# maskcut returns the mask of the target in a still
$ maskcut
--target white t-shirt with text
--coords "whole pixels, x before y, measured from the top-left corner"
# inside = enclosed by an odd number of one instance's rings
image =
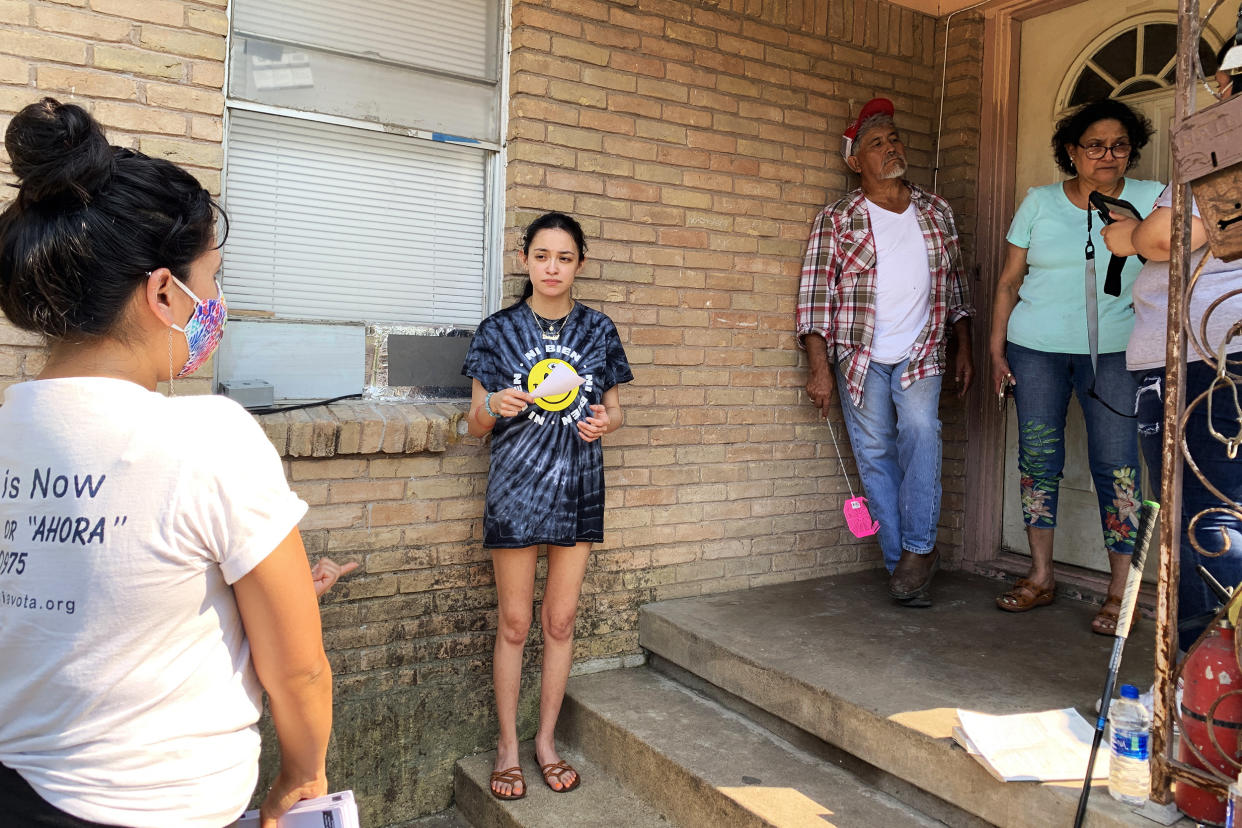
[[[872,344],[872,360],[884,364],[896,364],[907,358],[911,347],[927,323],[930,309],[931,275],[928,252],[913,203],[902,213],[891,212],[867,200],[867,204],[876,250],[876,280],[875,329]]]
[[[257,781],[261,692],[231,586],[261,562],[294,529],[307,507],[286,484],[279,456],[254,419],[234,402],[221,397],[167,398],[130,382],[100,377],[30,381],[7,388],[0,411],[0,723],[0,762],[20,773],[46,801],[85,820],[144,828],[219,828],[240,816]]]

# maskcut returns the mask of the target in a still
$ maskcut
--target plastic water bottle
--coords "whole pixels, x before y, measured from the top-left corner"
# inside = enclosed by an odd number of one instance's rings
[[[1242,774],[1240,774],[1237,780],[1229,786],[1226,824],[1226,828],[1242,828]]]
[[[1126,684],[1121,687],[1121,698],[1112,705],[1109,718],[1111,755],[1108,787],[1111,796],[1124,803],[1136,806],[1141,805],[1148,799],[1150,784],[1150,767],[1149,744],[1150,718],[1146,710],[1139,701],[1139,691],[1134,685]]]

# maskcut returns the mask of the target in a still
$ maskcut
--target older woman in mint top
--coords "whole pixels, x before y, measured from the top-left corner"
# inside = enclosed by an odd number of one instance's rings
[[[1130,292],[1141,263],[1132,256],[1121,271],[1119,296],[1104,291],[1110,255],[1100,234],[1101,222],[1088,205],[1092,191],[1127,201],[1145,215],[1164,186],[1160,182],[1125,179],[1149,139],[1150,125],[1124,103],[1109,99],[1089,103],[1059,121],[1051,144],[1058,164],[1070,179],[1029,190],[1007,233],[1007,254],[994,299],[990,345],[993,389],[999,393],[1012,384],[1017,409],[1022,508],[1032,557],[1030,573],[995,601],[1000,609],[1017,613],[1050,603],[1054,596],[1053,539],[1064,460],[1065,423],[1070,394],[1077,394],[1087,427],[1089,463],[1097,495],[1104,544],[1109,556],[1111,576],[1107,599],[1092,623],[1093,632],[1113,635],[1137,525],[1137,439],[1133,416],[1134,380],[1125,368],[1125,352],[1134,320]],[[1092,361],[1086,283],[1088,268],[1092,271],[1097,319],[1096,365]]]

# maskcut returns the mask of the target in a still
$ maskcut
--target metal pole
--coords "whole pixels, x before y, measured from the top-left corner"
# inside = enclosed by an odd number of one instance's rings
[[[1131,627],[1147,554],[1153,534],[1153,527],[1160,509],[1159,505],[1149,500],[1144,500],[1141,505],[1139,525],[1117,624],[1112,652],[1095,727],[1095,731],[1074,822],[1072,828],[1081,828],[1083,823],[1092,786],[1093,771],[1098,753],[1107,725],[1108,715],[1125,644]]]
[[[1175,691],[1173,684],[1177,650],[1177,597],[1179,573],[1182,473],[1183,464],[1180,419],[1184,406],[1185,382],[1183,364],[1186,341],[1185,326],[1185,285],[1190,266],[1190,190],[1174,164],[1172,201],[1173,217],[1169,276],[1164,409],[1161,505],[1165,507],[1161,523],[1155,659],[1156,674],[1151,755],[1155,758],[1152,768],[1152,799],[1161,804],[1171,801],[1170,753]],[[1178,40],[1174,124],[1179,124],[1193,112],[1197,42],[1198,0],[1179,0]]]

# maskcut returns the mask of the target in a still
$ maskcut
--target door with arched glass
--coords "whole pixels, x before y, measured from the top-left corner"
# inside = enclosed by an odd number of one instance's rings
[[[1116,3],[1090,0],[1025,21],[1022,26],[1018,112],[1018,160],[1014,188],[1019,203],[1029,188],[1065,179],[1054,163],[1050,140],[1057,120],[1082,103],[1105,96],[1122,100],[1152,121],[1156,135],[1129,176],[1167,182],[1170,176],[1169,127],[1172,120],[1177,26],[1175,4],[1152,3],[1120,9]],[[1055,561],[1106,572],[1107,562],[1093,486],[1088,467],[1085,430],[1078,402],[1071,400],[1066,431],[1066,461],[1058,508]],[[1022,554],[1029,554],[1021,513],[1017,459],[1017,421],[1011,406],[1007,426],[1002,546]],[[1219,16],[1200,42],[1200,57],[1210,73],[1222,25],[1232,28],[1232,20]],[[1203,105],[1212,100],[1205,89]]]
[[[1148,118],[1155,128],[1153,141],[1131,173],[1133,177],[1167,181],[1171,178],[1170,129],[1173,112],[1173,90],[1175,82],[1177,30],[1176,18],[1166,13],[1156,12],[1129,19],[1120,31],[1110,30],[1092,42],[1066,76],[1057,97],[1056,107],[1059,115],[1101,96],[1121,99]],[[1210,72],[1214,66],[1214,54],[1219,41],[1213,37],[1211,41],[1201,37],[1199,45],[1199,62]],[[1213,102],[1205,89],[1200,89],[1202,106]]]

